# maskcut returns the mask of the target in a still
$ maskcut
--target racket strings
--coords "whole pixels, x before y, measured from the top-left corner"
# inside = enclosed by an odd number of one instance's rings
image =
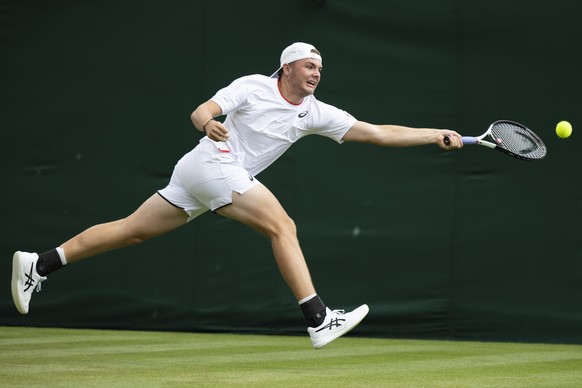
[[[546,154],[546,147],[542,140],[535,134],[524,127],[512,123],[502,122],[493,126],[491,130],[491,135],[495,141],[496,139],[499,146],[515,154],[532,159],[542,159]]]

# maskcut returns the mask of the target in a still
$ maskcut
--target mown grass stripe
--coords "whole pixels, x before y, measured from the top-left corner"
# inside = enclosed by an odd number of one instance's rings
[[[339,339],[322,350],[313,350],[307,337],[123,331],[0,327],[0,386],[124,387],[175,386],[233,386],[336,387],[340,386],[455,387],[543,387],[552,386],[575,387],[582,386],[582,345],[558,345],[376,339],[348,337]]]

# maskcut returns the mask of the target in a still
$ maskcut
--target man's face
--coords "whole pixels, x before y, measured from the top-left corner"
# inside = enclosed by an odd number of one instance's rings
[[[320,61],[315,59],[303,59],[293,62],[288,65],[289,78],[289,83],[294,89],[296,93],[301,94],[305,96],[314,94],[315,90],[317,87],[321,77],[322,65]]]

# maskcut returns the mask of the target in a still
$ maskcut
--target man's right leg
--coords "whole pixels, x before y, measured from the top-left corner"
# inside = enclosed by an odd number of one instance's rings
[[[284,279],[298,301],[316,293],[312,282],[308,268],[298,241],[294,222],[287,214],[276,198],[262,183],[241,195],[233,191],[233,203],[215,210],[221,215],[243,223],[257,230],[269,238],[278,267]]]
[[[274,255],[280,272],[296,298],[304,314],[309,326],[308,331],[314,348],[318,349],[353,329],[368,313],[368,305],[363,305],[351,312],[347,313],[327,308],[316,294],[307,265],[298,241],[295,224],[285,211],[274,195],[264,185],[259,185],[241,194],[233,193],[232,203],[217,210],[218,214],[241,222],[263,233],[270,239]]]
[[[183,210],[171,205],[157,194],[155,194],[147,200],[132,214],[128,217],[117,221],[96,225],[88,229],[64,243],[59,248],[39,254],[24,252],[16,252],[13,257],[12,292],[14,302],[19,312],[23,314],[28,314],[31,295],[35,288],[39,288],[41,282],[45,280],[47,274],[62,267],[66,263],[71,263],[111,250],[130,245],[136,244],[178,228],[187,222],[188,216]]]

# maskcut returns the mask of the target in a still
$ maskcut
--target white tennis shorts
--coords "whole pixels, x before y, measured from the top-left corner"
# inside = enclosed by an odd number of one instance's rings
[[[261,183],[243,168],[236,156],[228,152],[222,151],[212,142],[201,142],[198,146],[181,158],[176,165],[168,185],[157,193],[173,205],[186,211],[189,216],[188,221],[190,221],[208,210],[214,210],[232,203],[232,192],[242,194]]]

